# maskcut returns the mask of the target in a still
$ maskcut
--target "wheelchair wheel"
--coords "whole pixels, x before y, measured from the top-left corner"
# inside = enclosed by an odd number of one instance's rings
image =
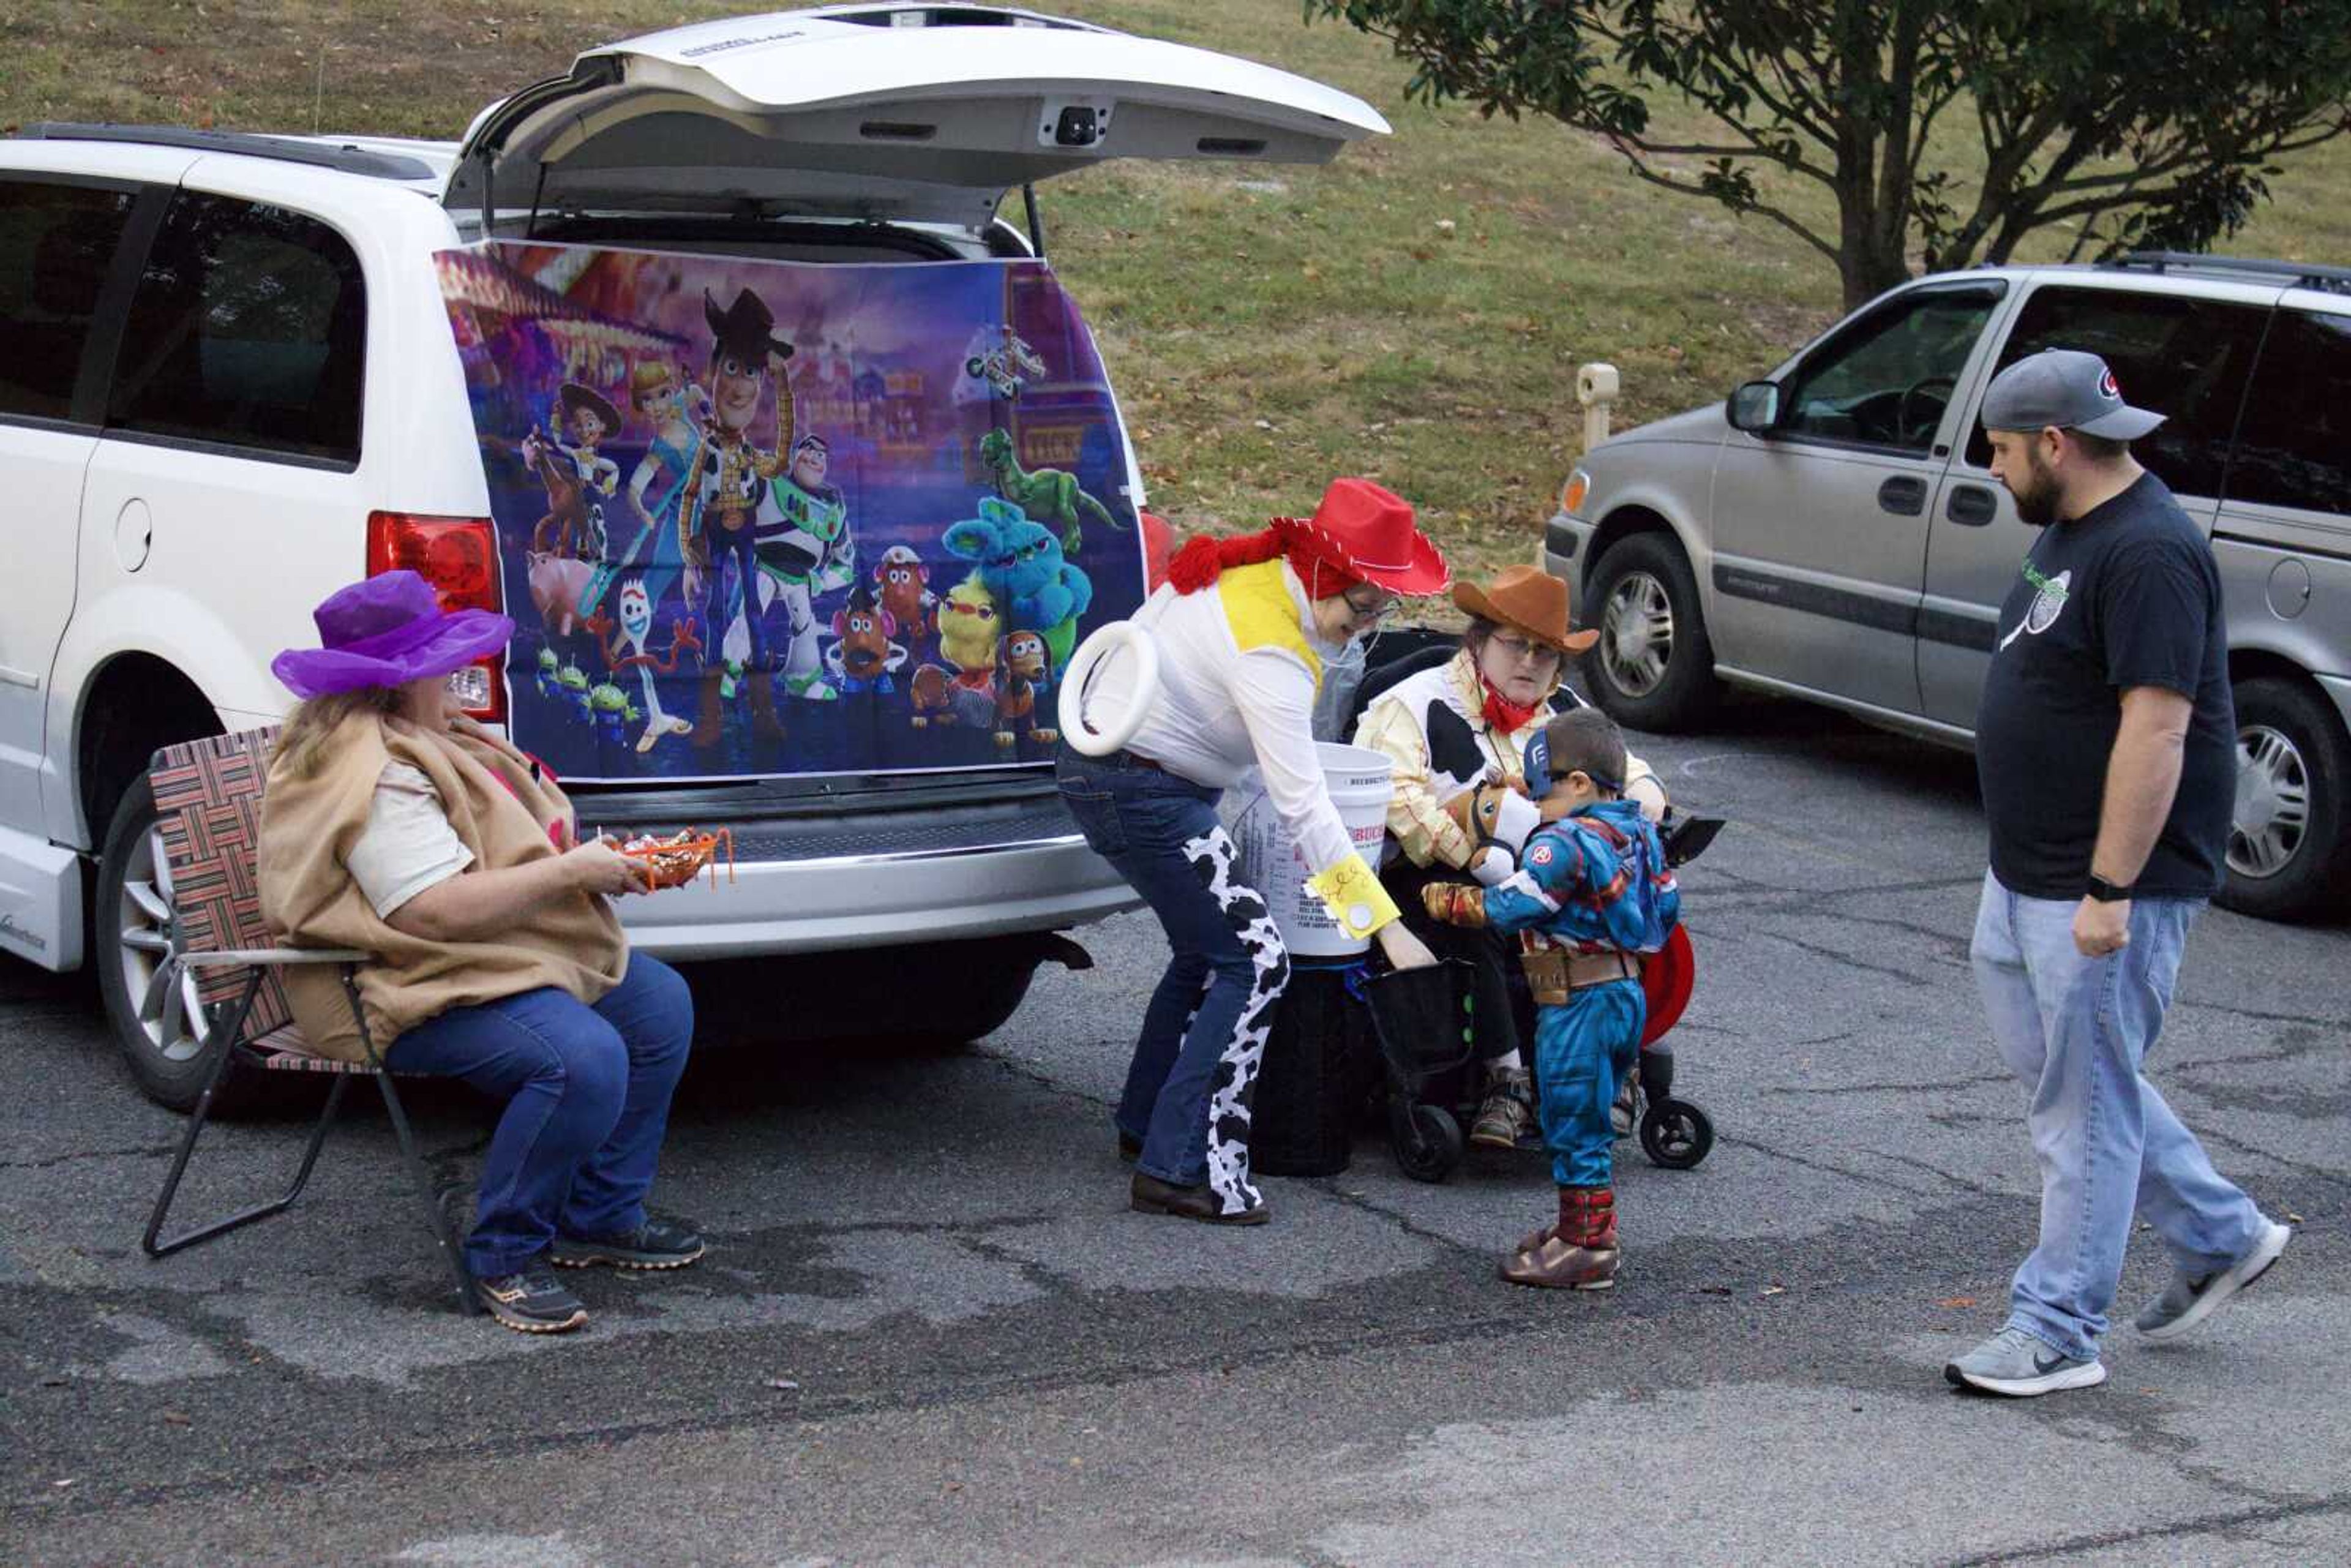
[[[1390,1142],[1400,1168],[1412,1179],[1428,1183],[1441,1183],[1458,1166],[1464,1156],[1465,1144],[1459,1124],[1451,1113],[1437,1105],[1392,1101],[1389,1109]]]
[[[1677,1099],[1668,1099],[1652,1103],[1642,1116],[1638,1131],[1643,1149],[1654,1165],[1669,1169],[1690,1169],[1701,1163],[1713,1146],[1714,1132],[1709,1117],[1694,1103]]]

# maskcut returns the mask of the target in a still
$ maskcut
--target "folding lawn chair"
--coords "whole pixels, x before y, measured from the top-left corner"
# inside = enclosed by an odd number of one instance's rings
[[[454,1235],[418,1149],[391,1071],[381,1062],[360,1003],[355,967],[371,955],[350,949],[298,949],[272,946],[261,915],[255,858],[268,759],[277,731],[266,728],[167,747],[155,754],[150,773],[160,821],[161,850],[172,887],[171,952],[155,980],[154,997],[179,987],[183,970],[195,971],[199,1004],[225,1046],[195,1106],[141,1242],[150,1258],[161,1258],[286,1210],[306,1186],[353,1075],[373,1077],[465,1312],[479,1311]],[[315,1071],[335,1075],[290,1186],[282,1196],[164,1240],[160,1233],[232,1058],[239,1070]],[[368,1059],[351,1063],[311,1054],[289,1010],[278,972],[283,966],[336,964]]]

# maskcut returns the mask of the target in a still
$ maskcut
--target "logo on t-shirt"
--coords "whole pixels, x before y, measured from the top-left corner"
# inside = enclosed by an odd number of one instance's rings
[[[2001,640],[2000,646],[2002,650],[2026,632],[2038,636],[2054,623],[2067,602],[2070,590],[2070,569],[2059,572],[2053,578],[2043,576],[2028,559],[2022,567],[2023,576],[2037,591],[2019,625]]]

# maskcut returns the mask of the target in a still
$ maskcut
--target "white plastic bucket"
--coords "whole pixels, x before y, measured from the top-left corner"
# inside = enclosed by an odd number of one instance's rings
[[[1253,774],[1227,797],[1234,805],[1228,829],[1237,843],[1241,878],[1263,894],[1277,927],[1292,955],[1312,957],[1345,956],[1364,953],[1369,943],[1346,932],[1304,883],[1314,873],[1294,844],[1259,779]],[[1343,824],[1367,864],[1377,868],[1393,789],[1391,758],[1377,750],[1324,742],[1317,746],[1329,791]]]

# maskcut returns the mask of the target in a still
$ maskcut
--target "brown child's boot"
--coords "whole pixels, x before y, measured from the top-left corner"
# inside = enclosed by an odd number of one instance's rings
[[[1612,1188],[1560,1188],[1561,1217],[1554,1229],[1534,1233],[1501,1267],[1501,1276],[1510,1282],[1543,1288],[1595,1291],[1614,1287],[1620,1260]]]

